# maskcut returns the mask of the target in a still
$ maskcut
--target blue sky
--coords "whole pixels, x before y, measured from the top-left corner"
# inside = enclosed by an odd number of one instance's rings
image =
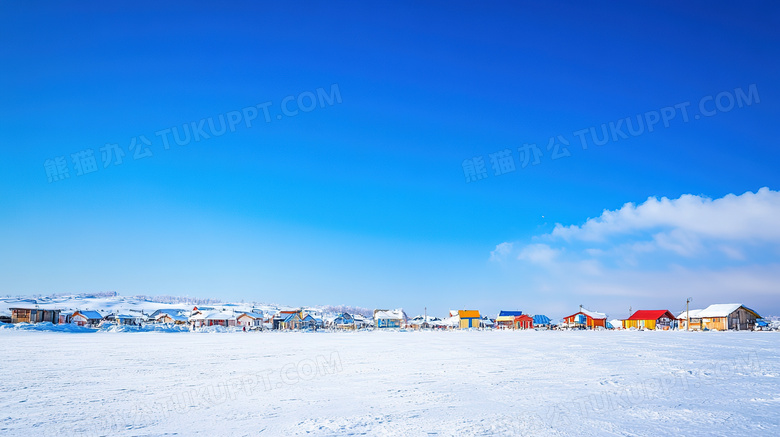
[[[780,314],[777,225],[772,219],[778,201],[780,150],[777,145],[780,7],[771,2],[712,2],[640,4],[539,4],[443,2],[377,4],[316,2],[189,4],[130,3],[63,5],[44,2],[4,2],[0,7],[0,151],[0,294],[62,293],[116,290],[122,294],[175,294],[298,305],[341,304],[443,314],[449,309],[476,308],[490,314],[506,308],[563,317],[581,305],[622,318],[630,307],[681,309],[688,295],[700,306],[721,302],[742,302],[762,313]],[[269,122],[261,114],[248,128],[243,118],[233,132],[165,149],[158,132],[218,117],[268,102]],[[598,147],[591,139],[584,150],[575,132],[632,117],[645,121],[676,105],[674,118]],[[306,94],[334,88],[341,99],[291,115]],[[488,155],[510,149],[516,171],[496,175]],[[71,155],[92,149],[98,170],[79,175]],[[483,157],[488,177],[467,183],[463,162]],[[522,167],[518,148],[535,143],[542,153],[538,163]],[[62,156],[70,177],[51,181],[46,163]],[[555,160],[546,143],[560,135],[568,142],[567,155]],[[125,155],[121,164],[101,159],[103,146],[114,143]],[[586,230],[602,222],[596,242]],[[624,218],[616,221],[601,215],[606,209]],[[633,216],[626,203],[641,206]]]

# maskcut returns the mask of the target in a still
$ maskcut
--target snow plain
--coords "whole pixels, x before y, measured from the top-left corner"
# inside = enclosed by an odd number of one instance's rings
[[[780,435],[780,332],[577,332],[509,331],[285,333],[274,332],[198,333],[117,332],[81,333],[36,332],[4,329],[0,331],[0,435],[113,435],[146,436],[181,435],[447,436],[456,435],[625,436],[676,435],[697,436]]]

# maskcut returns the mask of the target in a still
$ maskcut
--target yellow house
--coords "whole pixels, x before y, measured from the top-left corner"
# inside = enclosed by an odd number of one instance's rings
[[[478,310],[458,310],[459,321],[459,325],[460,329],[479,328],[481,320],[481,316]]]
[[[667,310],[638,310],[627,319],[623,320],[623,327],[626,329],[632,328],[654,330],[666,330],[676,328],[676,322],[677,320],[673,314]]]

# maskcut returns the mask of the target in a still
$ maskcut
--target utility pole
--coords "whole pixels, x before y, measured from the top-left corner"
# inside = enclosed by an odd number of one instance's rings
[[[686,299],[686,331],[689,331],[690,329],[690,323],[689,304],[692,299],[690,297]]]

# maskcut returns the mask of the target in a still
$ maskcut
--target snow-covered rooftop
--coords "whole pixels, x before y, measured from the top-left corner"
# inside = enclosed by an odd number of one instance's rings
[[[598,312],[592,311],[590,311],[584,308],[580,308],[580,310],[576,313],[572,315],[575,315],[581,313],[586,315],[592,318],[593,319],[605,319],[607,318],[606,314]]]
[[[103,317],[99,312],[95,311],[78,311],[79,314],[82,315],[88,319],[102,319]]]
[[[403,309],[397,309],[395,310],[379,311],[374,314],[374,319],[379,320],[407,320],[407,317]]]
[[[700,318],[702,317],[698,314],[705,310],[702,309],[694,309],[689,311],[690,313],[690,318]],[[688,316],[686,312],[687,311],[682,311],[677,317],[677,319],[683,320],[687,320]]]
[[[704,318],[721,317],[726,317],[741,307],[743,307],[749,311],[755,313],[754,311],[738,303],[731,304],[715,304],[711,305],[699,313],[698,317]]]

